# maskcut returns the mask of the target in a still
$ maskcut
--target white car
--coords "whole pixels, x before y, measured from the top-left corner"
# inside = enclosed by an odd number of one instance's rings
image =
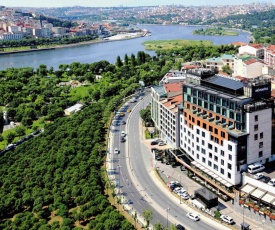
[[[258,173],[254,175],[254,178],[258,180],[262,178],[264,175],[263,173]]]
[[[158,145],[161,146],[165,146],[167,144],[164,142],[159,142]]]
[[[188,193],[182,193],[184,194],[180,195],[181,198],[185,200],[188,200],[190,197]]]
[[[198,215],[193,213],[187,213],[186,216],[191,219],[195,221],[199,221],[200,219]]]
[[[226,215],[221,215],[220,217],[222,221],[223,221],[229,224],[233,224],[234,222],[232,218],[230,216]]]
[[[121,131],[121,136],[123,137],[127,136],[126,135],[125,131]]]
[[[273,186],[275,186],[275,178],[273,178],[266,184]]]
[[[114,149],[114,154],[119,154],[119,149],[117,148]]]

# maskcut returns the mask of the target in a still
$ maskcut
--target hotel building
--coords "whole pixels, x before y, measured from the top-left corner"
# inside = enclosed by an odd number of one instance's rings
[[[271,96],[271,83],[269,78],[259,77],[242,82],[235,78],[225,77],[217,75],[208,69],[195,69],[189,70],[186,74],[186,81],[183,87],[183,108],[179,118],[180,144],[180,149],[193,160],[191,164],[203,169],[204,173],[211,175],[227,187],[240,184],[242,172],[246,170],[248,165],[257,162],[265,163],[275,160],[272,149],[272,115],[273,101],[269,100]]]

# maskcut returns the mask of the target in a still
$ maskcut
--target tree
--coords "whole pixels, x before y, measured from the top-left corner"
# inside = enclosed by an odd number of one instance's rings
[[[4,118],[2,110],[0,113],[0,133],[4,132],[3,131],[5,121]]]
[[[41,64],[37,70],[37,74],[41,77],[43,77],[47,75],[47,66],[43,64]]]
[[[116,63],[117,67],[121,68],[119,67],[123,66],[123,64],[121,60],[120,56],[117,56],[117,57]]]
[[[124,62],[127,66],[129,63],[129,59],[127,54],[125,54],[124,58]]]
[[[13,132],[9,132],[8,134],[7,132],[6,139],[6,140],[8,144],[12,143],[12,142],[16,136],[17,135]]]
[[[24,127],[22,126],[17,126],[15,127],[15,131],[17,135],[18,137],[19,135],[19,138],[25,135],[26,131]]]
[[[150,220],[151,222],[153,218],[153,212],[150,210],[144,210],[142,214],[146,222],[146,226],[147,228],[150,224]]]
[[[159,220],[154,226],[154,230],[166,230],[167,229]]]
[[[231,66],[225,65],[222,67],[222,71],[226,73],[231,76],[232,72],[232,71],[230,67]]]

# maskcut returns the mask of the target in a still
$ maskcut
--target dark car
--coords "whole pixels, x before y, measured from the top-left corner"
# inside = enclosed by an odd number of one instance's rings
[[[36,135],[40,133],[40,130],[37,130],[33,132],[32,135]]]
[[[181,226],[183,225],[177,224],[176,226],[178,230],[185,230],[185,227]]]
[[[268,183],[271,179],[271,178],[267,176],[262,176],[264,177],[260,178],[260,182],[261,181],[265,183]]]
[[[121,120],[121,124],[124,125],[127,123],[123,120],[122,122]]]
[[[153,145],[157,145],[159,143],[156,141],[151,141],[151,143],[149,144]]]
[[[126,141],[125,137],[121,137],[121,142],[125,142]]]
[[[34,137],[31,133],[30,135],[28,135],[24,138],[27,140],[28,140]]]

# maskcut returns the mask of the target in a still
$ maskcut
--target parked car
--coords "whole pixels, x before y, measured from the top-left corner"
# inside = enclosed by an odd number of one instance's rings
[[[258,180],[262,178],[264,175],[263,173],[256,173],[254,176],[254,178]]]
[[[185,200],[188,200],[190,197],[188,193],[182,193],[184,194],[180,195],[181,198]]]
[[[271,178],[267,176],[262,176],[264,177],[260,178],[260,182],[261,181],[265,183],[268,183],[271,179]]]
[[[122,122],[121,120],[121,124],[124,125],[127,123],[123,120]]]
[[[275,186],[275,178],[273,178],[266,184],[273,186]]]
[[[229,224],[233,224],[234,222],[232,218],[230,216],[226,215],[221,215],[220,217],[222,221],[223,221]]]
[[[115,148],[114,150],[114,154],[119,154],[119,152],[120,152],[118,148]]]
[[[131,109],[129,109],[128,108],[127,113],[130,113],[131,111]]]
[[[178,230],[185,230],[185,227],[181,226],[183,225],[177,224],[176,227]]]
[[[126,141],[125,137],[121,137],[121,142],[125,142]]]
[[[12,150],[15,149],[15,145],[13,144],[10,144],[4,149],[8,151],[8,150]]]
[[[163,146],[167,144],[164,142],[159,142],[158,144],[159,146]]]
[[[197,214],[191,213],[187,213],[186,216],[194,221],[199,221],[200,220]]]
[[[123,137],[127,136],[126,135],[125,131],[121,131],[121,136]]]
[[[149,144],[153,145],[157,145],[159,143],[155,141],[151,141],[152,142]]]

